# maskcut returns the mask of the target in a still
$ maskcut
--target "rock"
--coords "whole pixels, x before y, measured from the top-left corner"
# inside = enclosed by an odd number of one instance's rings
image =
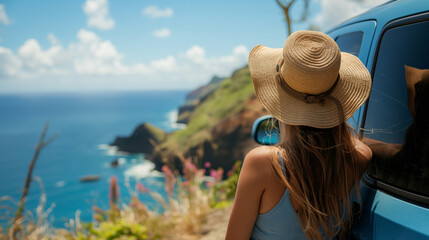
[[[90,182],[97,181],[101,178],[97,175],[88,175],[80,177],[80,182]]]
[[[213,169],[220,167],[224,169],[224,176],[226,177],[227,172],[231,169],[235,162],[239,160],[243,160],[245,156],[249,151],[257,146],[251,137],[251,132],[254,121],[259,117],[266,114],[256,97],[255,97],[248,100],[246,104],[248,107],[236,114],[228,117],[221,122],[212,129],[211,130],[212,139],[210,142],[206,142],[203,146],[203,151],[202,162],[210,162]]]
[[[127,137],[117,137],[114,142],[109,145],[118,146],[118,151],[121,151],[131,153],[141,153],[150,154],[154,151],[154,147],[152,143],[157,144],[161,142],[165,137],[166,133],[162,130],[148,123],[143,123],[137,127],[134,131],[131,136]]]
[[[115,168],[119,166],[119,159],[117,158],[115,159],[110,162],[110,166],[112,167],[116,167]]]
[[[179,107],[178,114],[178,118],[176,122],[179,123],[187,124],[189,122],[189,118],[192,113],[198,104],[198,102],[193,102],[186,105]]]

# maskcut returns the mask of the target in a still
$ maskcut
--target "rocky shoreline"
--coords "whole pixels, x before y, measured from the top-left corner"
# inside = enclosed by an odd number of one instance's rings
[[[187,102],[179,108],[178,123],[188,123],[188,128],[192,129],[202,115],[206,120],[215,119],[207,115],[221,115],[214,124],[198,123],[204,126],[194,131],[191,137],[202,135],[201,140],[192,142],[192,139],[186,138],[177,141],[186,129],[171,133],[166,133],[149,123],[144,123],[138,126],[129,137],[118,137],[109,145],[116,146],[119,151],[134,153],[144,153],[147,159],[153,161],[155,165],[155,169],[159,171],[164,164],[166,158],[172,161],[177,169],[181,171],[181,165],[178,154],[198,160],[199,166],[208,161],[214,169],[223,167],[225,174],[239,160],[243,160],[248,151],[256,146],[251,137],[251,131],[253,123],[256,119],[266,113],[254,94],[251,79],[247,67],[236,71],[230,78],[222,78],[214,77],[208,84],[190,92],[187,96]],[[235,99],[237,106],[232,102],[227,101],[222,104],[231,104],[230,108],[235,110],[219,114],[217,109],[206,106],[215,104],[220,100],[230,99]],[[244,94],[240,92],[244,88],[248,89]],[[203,108],[207,109],[201,114]]]

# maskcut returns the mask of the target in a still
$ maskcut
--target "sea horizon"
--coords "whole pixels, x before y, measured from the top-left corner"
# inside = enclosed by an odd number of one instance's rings
[[[36,96],[49,95],[64,95],[62,94],[71,95],[86,95],[93,94],[97,95],[116,94],[123,94],[144,93],[149,92],[153,93],[160,92],[185,92],[189,93],[196,88],[184,88],[182,89],[129,89],[107,90],[98,90],[94,89],[86,90],[63,90],[41,91],[0,91],[0,96],[11,96],[32,95]]]

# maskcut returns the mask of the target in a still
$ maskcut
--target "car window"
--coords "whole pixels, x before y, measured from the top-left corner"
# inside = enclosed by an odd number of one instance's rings
[[[423,100],[429,97],[429,91],[420,90],[415,87],[416,93],[419,91],[420,100],[415,95],[415,105],[420,104],[420,110],[416,112],[415,117],[410,113],[404,65],[422,69],[429,69],[429,22],[420,22],[389,29],[383,34],[379,48],[373,78],[373,85],[367,109],[364,130],[364,135],[366,142],[373,151],[373,157],[368,171],[369,175],[385,183],[422,195],[429,196],[429,121],[424,121],[429,115],[425,112],[429,107],[429,101]]]
[[[360,47],[361,47],[363,37],[363,33],[362,31],[358,31],[356,32],[349,33],[342,35],[338,36],[335,41],[337,42],[337,44],[342,52],[347,52],[356,56],[358,56],[360,51]]]
[[[361,31],[357,31],[338,36],[335,40],[340,49],[340,51],[345,52],[352,54],[356,56],[359,56],[360,49],[362,42],[364,33]],[[358,131],[357,122],[359,121],[360,117],[361,110],[360,109],[354,113],[352,117],[348,120],[349,124],[357,131]]]

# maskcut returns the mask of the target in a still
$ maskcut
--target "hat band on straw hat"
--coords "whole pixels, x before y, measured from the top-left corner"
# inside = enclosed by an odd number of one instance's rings
[[[358,57],[345,52],[341,52],[335,41],[329,36],[321,32],[309,31],[299,31],[290,35],[282,48],[271,48],[261,45],[255,46],[250,53],[248,63],[255,90],[256,95],[263,106],[277,119],[286,124],[296,126],[305,126],[322,129],[332,128],[341,124],[351,117],[368,98],[371,88],[371,76],[368,70]]]
[[[277,73],[276,78],[280,85],[283,89],[286,92],[291,96],[295,98],[303,101],[308,104],[318,103],[322,106],[323,106],[325,99],[329,99],[335,103],[337,107],[338,111],[338,118],[340,122],[340,123],[344,122],[344,114],[342,106],[338,99],[330,95],[330,94],[335,88],[340,78],[340,75],[338,74],[334,84],[326,91],[316,95],[307,94],[299,92],[290,87],[287,83],[283,78],[281,73],[279,71],[280,67],[277,63],[276,69]],[[285,62],[282,58],[281,63]]]

